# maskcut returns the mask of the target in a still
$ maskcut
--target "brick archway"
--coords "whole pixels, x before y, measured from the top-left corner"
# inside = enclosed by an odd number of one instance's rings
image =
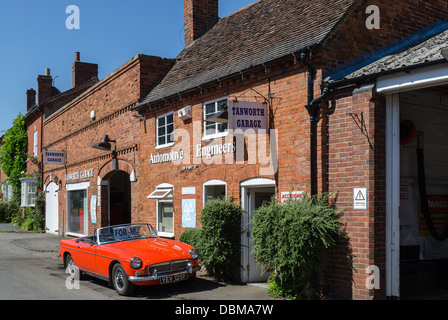
[[[99,169],[98,176],[98,184],[102,181],[107,180],[114,172],[119,171],[123,171],[129,173],[131,183],[136,181],[136,177],[134,168],[133,164],[128,161],[128,160],[120,158],[117,158],[115,166],[114,167],[114,163],[115,159],[112,159],[107,162]]]

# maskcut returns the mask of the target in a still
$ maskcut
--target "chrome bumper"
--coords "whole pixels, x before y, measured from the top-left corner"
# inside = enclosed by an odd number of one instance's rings
[[[128,277],[129,281],[134,282],[155,281],[171,276],[174,276],[182,274],[191,274],[195,272],[195,269],[189,263],[188,267],[183,270],[180,270],[176,272],[171,272],[160,274],[159,275],[156,269],[152,274],[153,275],[143,276],[130,276]]]

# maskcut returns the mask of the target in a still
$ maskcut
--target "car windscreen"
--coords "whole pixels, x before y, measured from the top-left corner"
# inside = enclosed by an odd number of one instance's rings
[[[157,237],[157,234],[149,224],[131,224],[129,225],[121,225],[113,226],[102,228],[98,230],[98,239],[101,244],[105,243],[121,241],[125,241]]]

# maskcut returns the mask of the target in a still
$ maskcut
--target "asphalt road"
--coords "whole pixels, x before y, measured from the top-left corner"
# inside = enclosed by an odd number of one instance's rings
[[[48,235],[42,234],[12,233],[0,233],[0,300],[149,300],[167,300],[171,301],[202,300],[231,300],[235,301],[248,300],[275,300],[267,294],[267,288],[250,285],[228,285],[216,282],[204,275],[199,276],[191,286],[187,286],[182,283],[178,283],[160,286],[138,287],[133,297],[123,297],[118,295],[114,289],[108,287],[107,282],[87,276],[82,277],[79,283],[79,288],[74,287],[72,283],[66,284],[68,276],[61,261],[55,252],[45,252],[33,250],[20,246],[20,243],[37,244]]]

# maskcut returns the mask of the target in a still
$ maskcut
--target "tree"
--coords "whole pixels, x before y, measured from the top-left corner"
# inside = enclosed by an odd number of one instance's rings
[[[20,178],[24,177],[24,172],[26,172],[28,143],[27,129],[25,121],[25,117],[20,113],[14,120],[11,128],[7,130],[4,136],[3,145],[0,151],[0,165],[4,173],[8,176],[9,182],[12,187],[15,201],[17,201],[20,194],[21,186]]]

